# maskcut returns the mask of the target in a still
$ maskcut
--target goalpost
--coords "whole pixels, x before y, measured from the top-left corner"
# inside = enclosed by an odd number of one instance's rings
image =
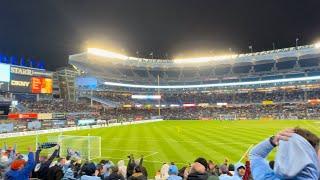
[[[48,142],[55,142],[59,144],[60,146],[60,156],[65,157],[68,155],[68,150],[75,154],[83,159],[87,159],[90,160],[101,157],[101,137],[99,136],[89,136],[91,135],[85,136],[81,136],[63,135],[59,135],[57,136],[49,136],[48,138]]]

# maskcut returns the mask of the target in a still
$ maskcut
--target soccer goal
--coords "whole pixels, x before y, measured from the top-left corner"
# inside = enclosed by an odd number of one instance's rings
[[[101,137],[99,136],[81,136],[63,135],[60,135],[56,136],[49,136],[48,138],[48,142],[57,142],[60,146],[60,156],[65,157],[69,154],[69,155],[77,157],[81,157],[83,159],[87,159],[89,160],[102,157],[101,156]]]

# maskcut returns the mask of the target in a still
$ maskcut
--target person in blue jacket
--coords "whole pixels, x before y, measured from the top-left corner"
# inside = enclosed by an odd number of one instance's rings
[[[27,163],[24,159],[17,159],[12,162],[10,170],[6,173],[5,178],[7,180],[28,180],[30,175],[33,170],[35,166],[35,162],[34,153],[33,153],[31,148],[29,148],[28,151],[29,151]]]
[[[242,180],[246,170],[245,167],[245,165],[243,163],[239,162],[235,164],[235,168],[233,169],[235,169],[234,174],[232,177],[233,180]]]
[[[276,180],[285,179],[308,180],[318,180],[320,176],[320,165],[319,160],[320,156],[319,145],[319,139],[316,135],[309,131],[305,129],[297,128],[292,129],[287,129],[282,131],[275,136],[270,137],[254,147],[250,152],[249,156],[251,165],[251,169],[252,175],[255,180]],[[267,155],[278,145],[278,150],[276,154],[275,162],[273,171],[266,160]]]

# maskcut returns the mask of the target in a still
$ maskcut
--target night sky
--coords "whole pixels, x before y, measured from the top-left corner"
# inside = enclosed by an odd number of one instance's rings
[[[58,67],[67,65],[68,55],[82,52],[88,47],[95,47],[104,48],[134,56],[138,50],[140,56],[149,57],[150,52],[154,52],[154,57],[164,58],[167,53],[170,58],[178,55],[213,54],[228,52],[229,48],[234,52],[238,53],[249,52],[248,46],[253,45],[253,51],[270,50],[274,41],[277,49],[295,45],[295,39],[299,37],[299,44],[309,44],[320,40],[320,15],[319,10],[320,0],[62,0],[0,0],[0,53],[25,57],[45,61],[48,69],[53,70]]]

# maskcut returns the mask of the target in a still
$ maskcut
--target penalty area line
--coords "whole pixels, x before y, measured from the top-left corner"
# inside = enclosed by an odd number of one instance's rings
[[[154,152],[150,154],[149,154],[143,157],[145,158],[153,156],[157,154],[158,154],[158,152]]]

